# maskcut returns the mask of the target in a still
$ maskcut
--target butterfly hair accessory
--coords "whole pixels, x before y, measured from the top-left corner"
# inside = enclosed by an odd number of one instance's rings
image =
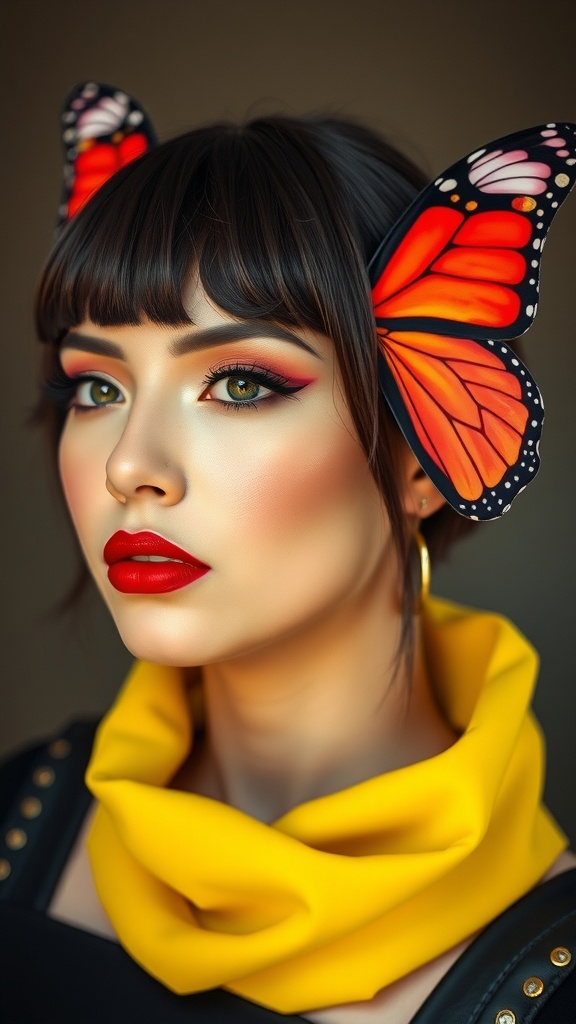
[[[514,498],[537,474],[544,409],[538,386],[509,343],[530,328],[537,310],[541,253],[553,218],[576,181],[576,124],[550,123],[500,138],[457,162],[423,190],[381,243],[369,266],[379,347],[379,383],[395,418],[421,466],[450,505],[463,516],[479,520],[495,519],[508,510]],[[59,230],[115,172],[156,145],[156,135],[144,111],[132,97],[113,87],[92,82],[77,85],[67,99],[63,113],[65,183],[58,223]]]
[[[78,84],[67,97],[62,114],[62,137],[65,158],[63,196],[58,210],[57,233],[81,209],[92,195],[117,171],[156,145],[156,135],[148,117],[138,103],[126,93],[116,88],[95,82]]]
[[[507,512],[514,497],[534,478],[539,466],[538,448],[544,413],[539,388],[509,343],[530,328],[537,311],[540,264],[545,239],[554,216],[576,182],[576,125],[550,123],[501,138],[454,164],[421,193],[383,241],[369,267],[380,352],[379,373],[381,387],[405,437],[427,475],[454,509],[470,519],[491,520]]]

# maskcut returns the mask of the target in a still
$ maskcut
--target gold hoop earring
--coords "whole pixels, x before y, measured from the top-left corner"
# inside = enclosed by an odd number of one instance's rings
[[[430,588],[431,570],[431,566],[429,552],[424,537],[421,532],[416,530],[414,536],[418,551],[420,566],[420,590],[416,600],[414,610],[415,614],[420,614],[424,603],[428,596]]]

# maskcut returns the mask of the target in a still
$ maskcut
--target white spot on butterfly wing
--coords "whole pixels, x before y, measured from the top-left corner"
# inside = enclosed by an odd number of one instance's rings
[[[457,186],[457,181],[452,178],[443,181],[439,186],[439,191],[445,192],[449,191],[453,189]]]
[[[128,98],[122,101],[112,97],[103,97],[79,116],[77,124],[78,138],[90,138],[113,134],[124,123],[128,110]]]
[[[486,147],[476,151],[470,155],[467,159],[467,163],[472,163],[477,160],[486,153]]]

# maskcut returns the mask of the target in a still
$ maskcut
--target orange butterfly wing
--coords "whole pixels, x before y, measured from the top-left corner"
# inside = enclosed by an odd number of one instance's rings
[[[442,476],[451,481],[457,496],[457,510],[474,518],[490,518],[499,515],[511,503],[507,492],[517,480],[501,492],[500,483],[518,462],[524,475],[532,476],[538,469],[537,430],[542,417],[529,419],[528,402],[533,398],[541,409],[540,395],[527,371],[522,382],[509,370],[505,357],[510,361],[516,358],[511,350],[501,351],[504,346],[484,349],[476,341],[415,332],[398,332],[386,334],[379,332],[385,347],[387,365],[410,420],[417,441],[427,456],[429,475],[434,479],[429,467],[431,461]]]
[[[95,141],[90,147],[86,147],[78,156],[75,162],[75,176],[68,204],[68,217],[72,218],[85,204],[94,193],[114,174],[132,160],[143,154],[149,148],[147,140],[141,133],[136,133],[124,138],[116,144]]]
[[[456,164],[422,194],[385,241],[372,262],[373,301],[382,356],[380,368],[381,386],[407,439],[428,475],[456,510],[472,518],[491,519],[506,511],[512,499],[538,470],[538,444],[543,418],[542,400],[534,380],[506,342],[529,328],[536,311],[540,256],[546,232],[573,179],[575,125],[559,129],[537,128],[494,143],[492,153],[485,150]],[[545,148],[546,163],[532,160],[532,150]],[[531,195],[517,195],[520,183]]]

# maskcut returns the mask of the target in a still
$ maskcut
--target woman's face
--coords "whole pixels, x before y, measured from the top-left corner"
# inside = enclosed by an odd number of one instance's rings
[[[101,328],[87,321],[71,331],[63,342],[61,357],[64,373],[77,380],[60,447],[60,470],[66,497],[86,559],[127,647],[137,656],[165,664],[198,665],[244,655],[307,630],[372,585],[377,575],[389,580],[390,593],[396,593],[395,560],[388,519],[347,408],[331,341],[301,328],[291,333],[270,326],[239,323],[213,305],[199,288],[188,307],[195,326],[172,327],[154,324]],[[167,549],[161,538],[182,550]]]

